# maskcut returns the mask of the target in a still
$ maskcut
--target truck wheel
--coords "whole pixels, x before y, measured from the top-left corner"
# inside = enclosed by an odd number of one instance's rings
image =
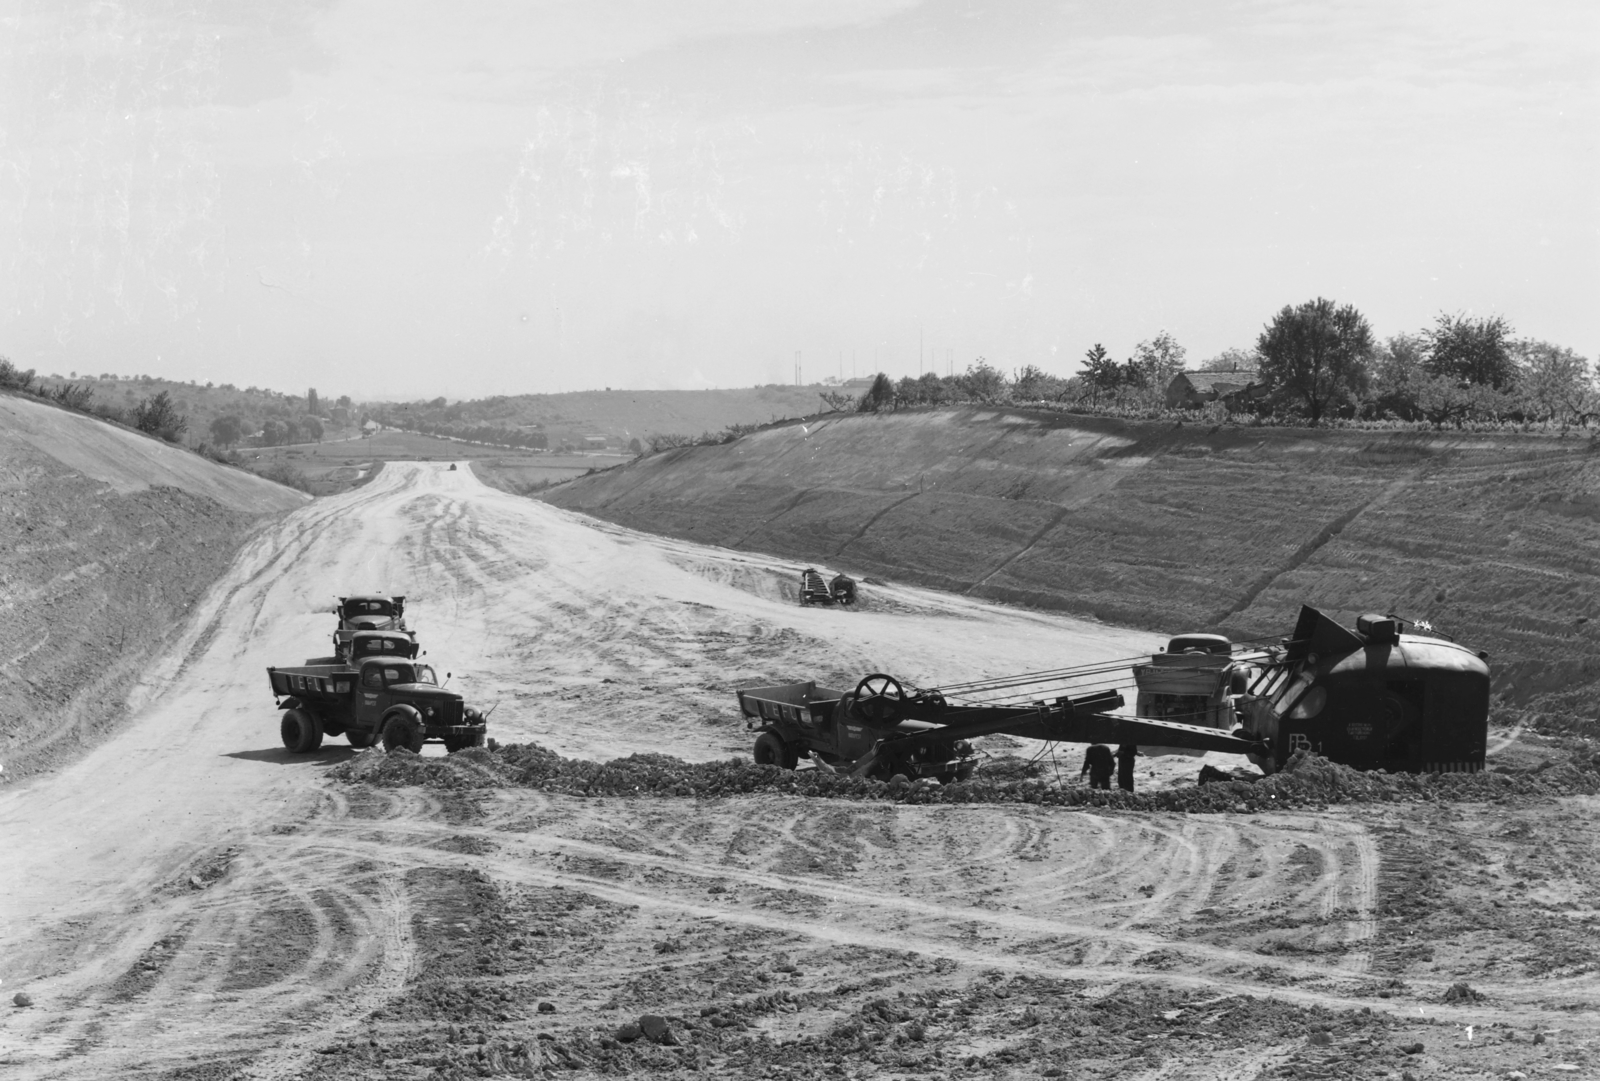
[[[772,732],[762,732],[756,740],[753,753],[754,761],[758,764],[775,765],[788,770],[794,770],[798,762],[798,752]]]
[[[368,731],[351,729],[345,733],[347,740],[352,747],[359,748],[367,748],[372,746],[374,742],[374,734]]]
[[[292,753],[307,753],[317,750],[322,743],[323,731],[320,723],[314,715],[301,708],[292,708],[284,712],[281,719],[280,732],[285,748]]]
[[[384,726],[382,736],[382,744],[386,753],[393,753],[399,748],[403,747],[414,753],[420,753],[424,739],[424,732],[414,719],[402,713],[391,716]]]

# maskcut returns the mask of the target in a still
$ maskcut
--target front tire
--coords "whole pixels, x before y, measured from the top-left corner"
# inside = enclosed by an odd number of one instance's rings
[[[788,770],[794,770],[798,762],[798,752],[772,732],[768,731],[760,734],[755,743],[753,754],[755,763],[763,765],[775,765]]]
[[[285,748],[291,753],[301,754],[313,752],[321,746],[324,730],[315,715],[302,708],[296,707],[284,711],[280,725],[280,734]]]
[[[382,744],[386,753],[395,753],[400,747],[419,755],[424,741],[424,733],[420,724],[414,718],[402,713],[392,715],[384,726],[382,736]]]

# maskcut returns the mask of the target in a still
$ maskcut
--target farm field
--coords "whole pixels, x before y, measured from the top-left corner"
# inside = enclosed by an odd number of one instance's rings
[[[72,765],[0,790],[0,987],[32,1002],[0,1012],[0,1064],[16,1078],[690,1077],[1387,1077],[1582,1076],[1600,1057],[1593,930],[1600,894],[1592,820],[1600,778],[1581,746],[1507,727],[1493,731],[1489,758],[1504,779],[1492,800],[1354,803],[1188,814],[1108,806],[928,805],[880,791],[853,800],[767,792],[674,795],[673,772],[750,753],[733,688],[812,676],[840,684],[879,669],[922,685],[1147,653],[1159,635],[881,581],[866,585],[861,611],[799,607],[792,561],[647,535],[486,487],[472,470],[393,459],[368,483],[269,520],[199,603],[153,694],[115,735]],[[622,759],[669,782],[647,788],[554,790],[516,781],[513,749],[389,759],[330,741],[310,756],[283,752],[263,668],[324,650],[332,596],[361,589],[400,592],[432,661],[472,703],[495,707],[490,729],[501,742],[587,760]],[[1140,788],[1160,792],[1190,785],[1207,756],[1142,764]],[[992,769],[1044,750],[994,740]],[[1059,784],[1074,785],[1079,748],[1061,747]]]
[[[344,491],[369,479],[386,461],[401,460],[457,462],[464,468],[470,460],[489,484],[520,492],[579,476],[591,470],[609,468],[629,460],[630,456],[598,453],[563,454],[534,452],[473,444],[386,428],[368,437],[266,448],[241,448],[248,470],[269,474],[285,466],[305,476],[312,494],[326,495]]]

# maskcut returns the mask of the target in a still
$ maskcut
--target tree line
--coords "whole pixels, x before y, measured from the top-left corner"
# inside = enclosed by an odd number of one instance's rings
[[[1395,421],[1459,426],[1471,423],[1548,423],[1584,426],[1600,420],[1600,372],[1570,348],[1517,335],[1504,317],[1441,313],[1430,327],[1377,341],[1367,319],[1352,306],[1318,298],[1282,309],[1263,327],[1252,349],[1229,349],[1192,370],[1216,375],[1234,373],[1229,382],[1249,390],[1227,400],[1227,412],[1318,425],[1335,418],[1345,421]],[[832,409],[876,412],[914,406],[953,404],[1044,403],[1122,415],[1150,415],[1168,410],[1167,389],[1177,375],[1188,370],[1185,349],[1166,332],[1137,345],[1131,356],[1118,362],[1100,343],[1088,350],[1079,373],[1065,379],[1029,365],[1007,376],[981,356],[961,373],[892,379],[881,372],[860,397],[825,391],[821,397]]]

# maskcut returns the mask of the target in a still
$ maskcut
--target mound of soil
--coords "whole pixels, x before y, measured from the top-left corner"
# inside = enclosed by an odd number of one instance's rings
[[[661,754],[636,754],[604,763],[562,757],[538,744],[515,744],[494,750],[474,749],[439,758],[368,750],[329,771],[338,780],[386,787],[417,786],[444,789],[522,787],[579,796],[651,796],[719,798],[762,792],[843,799],[882,800],[916,804],[1001,803],[1105,807],[1133,810],[1195,812],[1315,807],[1336,803],[1478,801],[1600,793],[1600,770],[1593,761],[1579,760],[1519,775],[1500,773],[1411,775],[1358,771],[1306,752],[1296,753],[1281,772],[1252,783],[1241,779],[1137,794],[1066,786],[1011,770],[948,785],[891,783],[842,776],[815,769],[791,771],[738,759],[693,764]]]

